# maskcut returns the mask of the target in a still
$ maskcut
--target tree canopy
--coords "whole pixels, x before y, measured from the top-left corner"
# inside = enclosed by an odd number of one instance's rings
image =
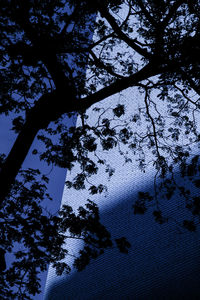
[[[45,213],[41,205],[43,200],[50,197],[47,192],[48,178],[37,169],[20,170],[35,137],[39,139],[45,144],[45,151],[39,154],[36,149],[32,152],[48,163],[71,170],[75,164],[80,164],[80,171],[73,180],[66,182],[68,188],[85,189],[88,178],[98,173],[98,165],[105,165],[105,170],[111,177],[114,171],[107,162],[97,155],[97,150],[109,151],[117,146],[126,162],[131,162],[127,150],[134,154],[138,162],[138,167],[144,172],[150,162],[155,168],[155,188],[153,196],[143,190],[139,193],[137,201],[133,204],[134,212],[143,214],[150,205],[154,207],[153,214],[156,221],[161,224],[168,221],[168,217],[163,217],[159,202],[159,197],[170,199],[177,190],[183,200],[183,205],[190,213],[190,218],[184,220],[180,225],[193,232],[199,223],[200,199],[197,192],[187,189],[185,184],[176,181],[174,174],[178,169],[184,181],[190,181],[193,188],[200,188],[198,154],[192,155],[193,147],[198,148],[200,139],[198,120],[199,115],[200,29],[200,2],[196,0],[121,0],[117,1],[35,0],[1,0],[0,27],[1,39],[0,44],[1,72],[0,113],[7,115],[14,114],[13,129],[18,135],[10,153],[6,156],[2,153],[0,162],[1,244],[1,289],[3,299],[14,299],[19,295],[25,299],[39,292],[40,287],[38,273],[46,269],[50,261],[56,267],[57,273],[70,272],[70,267],[62,260],[68,253],[64,246],[67,231],[71,237],[83,239],[86,245],[73,264],[80,270],[88,264],[91,258],[95,258],[113,245],[110,234],[100,222],[97,205],[89,200],[86,207],[80,207],[76,214],[70,206],[63,206],[58,216],[52,216]],[[138,88],[142,100],[137,110],[132,111],[122,103],[116,103],[114,107],[109,107],[112,117],[107,115],[107,110],[97,106],[99,102],[132,87]],[[16,243],[21,243],[23,249],[16,252],[13,264],[10,268],[6,268],[4,254],[12,251]],[[121,252],[126,253],[130,245],[123,236],[115,241]],[[81,126],[68,126],[66,119],[78,114],[81,120]],[[101,184],[88,186],[92,195],[103,192],[106,187]],[[96,125],[92,124],[86,110],[91,107],[98,116]],[[151,151],[151,163],[145,155],[146,151]],[[55,142],[54,135],[59,135],[59,141]],[[94,154],[96,160],[91,159],[90,153]],[[136,101],[134,97],[129,99],[130,103]]]

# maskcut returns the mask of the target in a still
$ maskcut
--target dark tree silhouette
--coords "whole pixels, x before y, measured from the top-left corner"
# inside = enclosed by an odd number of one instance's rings
[[[143,191],[134,205],[134,213],[144,213],[150,203],[154,202],[155,209],[153,214],[157,222],[162,223],[168,220],[162,216],[158,200],[158,190],[162,190],[168,200],[177,188],[185,200],[186,208],[191,211],[192,219],[183,221],[182,226],[193,232],[199,222],[199,197],[193,195],[175,180],[174,174],[175,166],[180,169],[182,177],[190,180],[197,190],[200,186],[198,178],[199,173],[198,156],[190,156],[191,144],[198,145],[200,137],[197,119],[199,108],[199,75],[200,69],[199,52],[200,4],[198,0],[164,0],[84,1],[60,0],[46,1],[26,0],[1,0],[0,26],[1,40],[0,44],[1,74],[0,114],[8,115],[12,112],[16,114],[12,128],[19,134],[8,156],[1,155],[0,184],[0,198],[1,244],[0,257],[2,274],[1,279],[2,299],[15,299],[19,294],[25,299],[39,292],[39,284],[38,273],[46,269],[51,261],[59,274],[70,271],[69,266],[61,261],[68,253],[63,247],[66,238],[65,233],[68,229],[71,237],[83,239],[86,245],[79,258],[75,259],[75,266],[80,270],[92,259],[103,253],[104,249],[112,246],[111,237],[99,220],[98,209],[94,203],[89,201],[86,208],[81,207],[76,215],[70,207],[64,206],[57,217],[46,215],[39,204],[49,196],[45,190],[49,179],[37,170],[21,170],[21,166],[36,136],[45,143],[46,149],[41,155],[35,149],[33,154],[40,155],[40,159],[63,168],[72,169],[75,163],[80,163],[81,172],[72,180],[66,183],[69,188],[84,189],[87,179],[98,172],[98,164],[105,164],[107,174],[111,177],[114,169],[99,157],[95,162],[90,157],[89,152],[96,154],[97,149],[109,150],[122,144],[137,155],[144,154],[138,158],[140,168],[145,170],[145,149],[151,149],[156,173],[156,178],[160,178],[153,196]],[[106,111],[98,107],[99,102],[130,87],[138,87],[142,101],[138,112],[131,112],[132,118],[126,119],[126,106],[117,103],[112,109],[112,119],[106,118]],[[10,269],[5,268],[4,252],[12,252],[15,242],[23,244],[24,249],[15,253],[15,260]],[[77,128],[66,126],[64,120],[77,113],[82,121],[82,125]],[[99,116],[97,124],[93,126],[88,123],[87,109],[93,105]],[[122,237],[116,240],[119,250],[126,253],[129,243]],[[88,187],[91,194],[101,193],[105,187],[101,185]],[[145,124],[146,131],[141,133],[137,130],[139,122]],[[59,143],[55,143],[53,138],[54,134],[59,135]],[[160,108],[159,103],[166,107],[164,113]],[[125,161],[130,161],[123,151]],[[86,67],[88,71],[87,81],[85,74]],[[91,35],[94,31],[94,38],[91,42]],[[121,15],[122,8],[126,14]],[[115,125],[119,119],[120,126]]]

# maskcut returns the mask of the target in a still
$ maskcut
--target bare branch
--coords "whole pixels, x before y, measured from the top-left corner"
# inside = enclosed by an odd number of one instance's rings
[[[125,77],[121,75],[114,72],[112,66],[110,65],[106,65],[98,58],[97,57],[93,51],[91,49],[89,52],[91,55],[94,61],[95,65],[100,67],[101,68],[105,70],[111,75],[118,78],[125,78]]]
[[[159,151],[159,147],[157,137],[156,128],[154,120],[150,113],[149,108],[148,100],[149,96],[147,88],[145,91],[145,99],[144,99],[145,101],[146,111],[149,118],[151,122],[153,130],[153,135],[155,143],[157,155],[158,155],[158,158],[162,156],[160,155]]]
[[[125,34],[123,32],[120,28],[116,22],[114,17],[108,12],[106,8],[101,7],[100,10],[101,14],[108,22],[111,26],[113,30],[118,36],[121,39],[125,42],[134,50],[141,55],[148,59],[152,58],[152,56],[146,49],[142,48],[136,44],[134,40],[130,38]]]
[[[142,0],[137,0],[137,4],[138,4],[142,12],[146,18],[150,23],[151,24],[155,27],[158,27],[158,24],[155,20],[147,10],[145,6],[144,5]]]

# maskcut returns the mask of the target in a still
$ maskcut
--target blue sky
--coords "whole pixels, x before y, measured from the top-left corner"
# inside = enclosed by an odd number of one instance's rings
[[[48,187],[48,191],[52,197],[54,201],[43,202],[43,207],[46,207],[53,215],[59,210],[63,191],[66,174],[66,170],[54,166],[53,169],[45,163],[40,161],[36,155],[32,155],[32,150],[36,148],[40,151],[43,147],[41,143],[36,138],[22,167],[22,169],[30,168],[39,169],[45,174],[48,174],[49,179],[50,179]],[[12,114],[9,116],[1,116],[0,121],[0,153],[8,154],[16,138],[16,134],[11,130],[12,126],[12,119],[16,115]],[[35,300],[39,300],[43,299],[43,295],[46,279],[47,273],[45,272],[41,275],[42,293],[34,297]],[[9,260],[12,260],[12,256],[7,256],[7,262],[9,265]]]

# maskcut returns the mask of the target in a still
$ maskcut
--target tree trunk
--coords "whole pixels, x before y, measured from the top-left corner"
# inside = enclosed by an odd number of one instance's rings
[[[127,88],[132,86],[136,86],[139,82],[159,73],[159,68],[152,64],[148,64],[138,72],[122,79],[117,80],[109,86],[105,87],[93,94],[81,99],[77,99],[73,87],[65,85],[65,89],[60,92],[56,90],[52,93],[43,95],[37,102],[34,108],[28,114],[26,121],[0,171],[0,207],[3,201],[8,195],[11,189],[11,187],[20,169],[37,134],[40,129],[47,128],[50,122],[56,120],[64,113],[76,111],[85,110],[94,104]]]
[[[55,98],[55,93],[52,93],[41,96],[34,108],[29,112],[26,120],[24,125],[17,138],[10,152],[2,166],[0,172],[0,206],[2,205],[3,201],[8,195],[11,189],[11,187],[23,163],[34,140],[39,130],[43,128],[47,127],[53,116],[52,115],[50,110],[48,110],[48,103],[53,103],[52,98],[54,98],[54,103],[56,103]],[[49,105],[50,108],[52,105]]]

